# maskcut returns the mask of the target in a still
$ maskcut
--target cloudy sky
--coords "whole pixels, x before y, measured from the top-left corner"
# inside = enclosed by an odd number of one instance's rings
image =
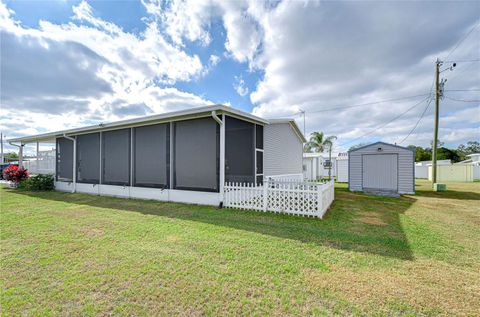
[[[5,1],[0,3],[1,55],[1,105],[0,128],[9,138],[218,103],[222,103],[266,118],[295,117],[303,130],[302,110],[306,111],[306,132],[321,131],[338,137],[336,149],[342,151],[355,144],[379,140],[425,146],[431,142],[433,127],[433,103],[429,102],[436,58],[457,62],[457,68],[441,73],[447,79],[445,97],[441,102],[440,140],[449,146],[480,139],[480,2],[404,2],[230,1],[97,1],[51,1]],[[404,140],[417,123],[416,129]]]

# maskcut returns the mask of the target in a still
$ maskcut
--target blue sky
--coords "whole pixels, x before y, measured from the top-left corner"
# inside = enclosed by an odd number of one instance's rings
[[[355,144],[380,140],[395,143],[407,138],[402,145],[429,145],[432,136],[433,106],[426,99],[432,83],[434,62],[437,57],[457,61],[458,67],[441,75],[448,80],[446,89],[461,89],[466,91],[449,91],[441,104],[440,139],[451,147],[479,138],[480,63],[474,61],[480,58],[480,4],[476,2],[394,2],[244,1],[145,0],[141,1],[5,1],[0,3],[0,21],[2,41],[2,76],[0,129],[10,137],[32,134],[217,103],[222,103],[264,117],[293,117],[302,125],[299,109],[306,109],[307,133],[318,130],[338,137],[336,149],[342,151]],[[13,123],[16,110],[25,114],[25,123]],[[419,95],[419,97],[373,104],[378,101]],[[390,124],[384,124],[403,112],[401,117]],[[355,104],[370,104],[351,108]],[[418,126],[410,133],[418,120]]]

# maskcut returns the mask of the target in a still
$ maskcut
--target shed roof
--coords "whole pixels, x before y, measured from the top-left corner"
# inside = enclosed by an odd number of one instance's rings
[[[95,132],[112,129],[124,128],[170,121],[182,120],[209,115],[213,110],[219,114],[228,114],[246,120],[261,124],[280,123],[282,122],[289,123],[295,131],[298,137],[305,142],[305,138],[299,129],[294,119],[268,120],[234,108],[219,104],[189,109],[147,116],[107,123],[101,123],[96,125],[57,131],[34,135],[10,139],[7,142],[20,142],[25,143],[50,140],[65,135],[73,135],[77,134]]]
[[[374,142],[374,143],[363,146],[360,147],[352,150],[348,151],[348,153],[354,152],[368,147],[375,146],[381,144],[390,146],[395,147],[402,149],[412,151],[413,153],[413,150],[407,147],[400,146],[395,144],[392,144],[384,142],[378,141],[380,142]]]

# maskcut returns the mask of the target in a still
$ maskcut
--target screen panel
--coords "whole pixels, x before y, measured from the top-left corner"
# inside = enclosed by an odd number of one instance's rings
[[[100,133],[91,133],[93,134],[78,135],[77,137],[77,182],[82,183],[87,183],[98,184],[100,179]]]
[[[253,183],[255,180],[254,160],[255,150],[255,146],[254,133],[255,125],[249,122],[226,116],[225,135],[225,180],[228,182],[244,182]]]
[[[170,124],[161,124],[134,128],[134,186],[143,187],[169,188],[170,140]]]
[[[174,188],[179,189],[205,191],[219,191],[219,127],[215,120],[210,118],[206,118],[182,121],[174,123]]]
[[[256,125],[256,148],[260,149],[264,149],[264,127],[261,125]]]
[[[73,181],[73,141],[65,138],[56,138],[56,177],[57,181]]]
[[[130,129],[123,129],[119,130],[102,132],[102,163],[103,169],[102,184],[121,185],[129,185],[130,181]]]
[[[256,151],[256,174],[263,174],[263,152],[261,151]]]

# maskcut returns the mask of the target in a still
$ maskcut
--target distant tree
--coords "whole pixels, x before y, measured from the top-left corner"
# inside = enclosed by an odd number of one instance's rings
[[[428,161],[432,159],[432,152],[430,148],[423,148],[419,146],[409,145],[408,148],[413,149],[411,150],[415,149],[415,160],[416,162],[423,161]]]
[[[444,144],[444,142],[442,142],[439,140],[437,140],[437,149],[443,146]],[[430,143],[431,148],[433,148],[433,140],[431,140]]]
[[[15,161],[19,160],[17,159],[19,158],[17,153],[13,152],[9,152],[4,154],[5,162]]]
[[[350,147],[348,151],[349,151],[365,146],[369,144],[370,143],[361,143],[354,145]]]
[[[464,156],[470,154],[476,153],[480,153],[480,142],[476,141],[468,141],[466,145],[462,144],[458,146],[457,151]]]
[[[313,132],[310,136],[309,142],[306,143],[304,148],[305,152],[309,152],[309,153],[313,152],[320,153],[324,152],[326,148],[331,148],[334,139],[336,139],[336,136],[325,136],[323,132]]]
[[[440,147],[437,151],[437,160],[450,160],[453,162],[458,162],[462,160],[462,158],[456,150],[452,150],[444,147]]]

